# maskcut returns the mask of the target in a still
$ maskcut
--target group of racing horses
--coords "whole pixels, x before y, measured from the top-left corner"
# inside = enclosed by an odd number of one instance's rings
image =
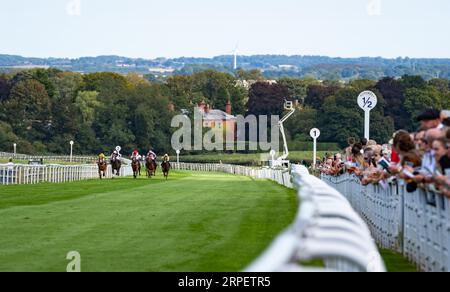
[[[156,176],[156,171],[158,166],[156,161],[153,157],[147,156],[145,159],[145,163],[146,173],[148,178],[152,178],[152,176]],[[139,176],[141,176],[141,172],[142,164],[143,160],[133,155],[131,162],[131,166],[133,171],[133,176],[135,179]],[[120,176],[120,170],[122,166],[122,160],[118,157],[112,157],[110,163],[112,168],[112,172],[113,178],[116,176]],[[108,167],[107,160],[99,158],[98,163],[97,161],[99,175],[100,179],[106,177],[107,167]],[[169,160],[164,159],[161,165],[162,170],[165,178],[167,181],[171,167]]]

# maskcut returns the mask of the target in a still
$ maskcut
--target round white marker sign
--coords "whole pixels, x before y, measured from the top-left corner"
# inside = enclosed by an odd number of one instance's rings
[[[358,97],[358,105],[365,111],[370,111],[374,109],[377,105],[378,101],[376,94],[371,91],[363,91]]]
[[[316,139],[320,137],[321,133],[319,129],[315,128],[310,131],[310,136],[314,139]]]

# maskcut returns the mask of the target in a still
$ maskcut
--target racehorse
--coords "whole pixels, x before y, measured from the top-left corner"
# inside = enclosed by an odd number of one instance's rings
[[[169,172],[171,168],[171,165],[169,161],[168,160],[164,160],[161,165],[164,176],[166,179],[167,181],[169,174]]]
[[[148,156],[147,158],[146,156],[146,161],[147,177],[150,178],[153,176],[157,175],[156,174],[157,165],[155,160],[151,159],[152,158]]]
[[[122,163],[120,159],[121,158],[115,158],[111,160],[112,170],[112,174],[114,178],[114,175],[119,176],[120,176],[120,171]]]
[[[106,177],[107,167],[107,163],[105,159],[99,159],[97,163],[98,167],[98,171],[100,179]]]
[[[141,173],[141,164],[139,160],[135,157],[133,157],[132,160],[132,165],[133,175],[135,179],[136,179],[139,174],[140,177]]]

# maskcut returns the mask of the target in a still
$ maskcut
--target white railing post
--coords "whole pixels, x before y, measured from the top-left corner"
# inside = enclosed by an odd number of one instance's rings
[[[432,271],[437,272],[450,271],[450,207],[447,199],[436,193],[423,189],[419,189],[413,193],[406,193],[405,184],[401,179],[398,183],[392,183],[388,189],[384,189],[379,186],[362,186],[358,179],[354,179],[347,184],[347,195],[357,200],[351,200],[352,204],[368,224],[375,239],[382,246],[404,254],[410,261],[415,262],[422,271]],[[322,179],[337,189],[341,187],[338,183],[342,178],[322,175]]]

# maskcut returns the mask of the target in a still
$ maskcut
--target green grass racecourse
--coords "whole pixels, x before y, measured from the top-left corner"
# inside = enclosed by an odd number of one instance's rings
[[[90,181],[62,184],[44,184],[32,186],[0,186],[0,271],[65,271],[68,263],[66,256],[69,251],[78,251],[81,255],[81,271],[240,271],[261,254],[277,235],[294,220],[297,204],[295,192],[265,180],[257,181],[248,178],[222,174],[174,172],[169,181],[163,181],[161,177],[152,180],[123,178],[114,180]]]

